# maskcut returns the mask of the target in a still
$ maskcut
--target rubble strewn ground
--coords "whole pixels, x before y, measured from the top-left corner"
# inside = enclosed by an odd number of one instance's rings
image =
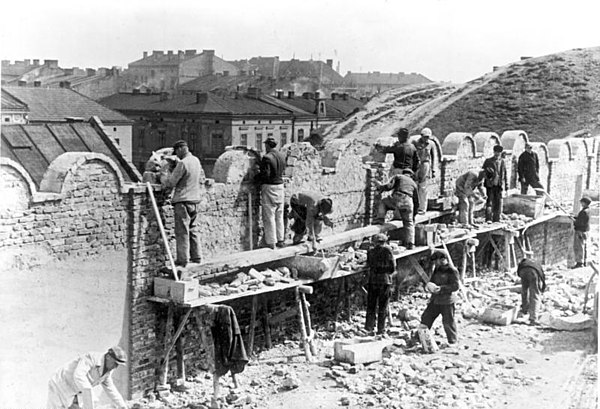
[[[353,365],[333,360],[333,341],[364,336],[364,309],[357,309],[349,320],[317,326],[317,341],[320,353],[316,363],[306,363],[296,334],[282,344],[257,354],[238,378],[239,386],[235,390],[230,376],[222,377],[222,394],[219,407],[262,408],[321,408],[340,407],[363,408],[529,408],[597,408],[597,350],[593,344],[591,330],[557,331],[541,326],[530,326],[526,316],[511,325],[497,326],[483,323],[475,317],[465,317],[459,314],[459,345],[447,346],[440,318],[434,326],[433,333],[441,348],[436,354],[425,354],[413,332],[418,325],[418,319],[428,300],[428,296],[419,285],[405,290],[392,304],[395,326],[387,336],[394,344],[384,350],[383,361],[365,365]],[[561,316],[569,317],[582,313],[585,287],[592,273],[590,268],[571,270],[564,265],[546,266],[548,289],[544,296],[542,312],[558,311]],[[520,306],[520,294],[513,289],[518,282],[516,275],[488,269],[479,269],[478,279],[467,285],[467,292],[478,315],[492,302]],[[134,403],[135,408],[167,408],[174,409],[211,407],[212,379],[207,372],[188,377],[187,392],[172,392],[169,397],[158,399],[152,396]],[[598,235],[592,237],[590,260],[598,259]],[[399,318],[407,316],[409,320],[402,322]],[[457,310],[469,311],[464,305]]]

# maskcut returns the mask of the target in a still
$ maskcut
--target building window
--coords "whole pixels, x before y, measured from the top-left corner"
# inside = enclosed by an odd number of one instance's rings
[[[247,147],[247,133],[246,135],[245,133],[240,135],[240,145],[243,146]]]
[[[116,143],[119,145],[120,145],[120,139],[119,138],[115,138]]]
[[[4,120],[4,122],[10,122],[10,117],[5,117]]]
[[[222,153],[225,149],[223,134],[222,132],[214,132],[211,134],[212,144],[212,152],[218,154]]]
[[[113,129],[113,132],[117,132],[117,128],[115,126]]]
[[[273,137],[273,133],[267,133],[267,138],[272,138]]]
[[[285,145],[287,142],[287,134],[286,132],[282,132],[281,135],[281,146]]]
[[[301,142],[304,138],[304,129],[299,129],[298,132],[298,141]]]
[[[158,132],[158,138],[159,146],[161,147],[165,147],[166,145],[166,132],[163,130],[162,130]]]
[[[139,129],[138,132],[138,147],[140,148],[144,148],[144,138],[145,134],[144,129]]]
[[[255,146],[256,150],[261,151],[262,149],[262,135],[261,133],[257,133],[256,135]]]

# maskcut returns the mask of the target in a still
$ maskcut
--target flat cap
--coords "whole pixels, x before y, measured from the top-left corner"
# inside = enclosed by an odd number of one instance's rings
[[[114,346],[110,348],[109,349],[107,353],[110,356],[119,364],[123,364],[127,362],[127,356],[123,349],[118,346]]]
[[[373,236],[373,240],[374,242],[383,243],[387,242],[388,239],[387,235],[383,234],[384,233],[380,233]]]
[[[444,259],[442,258],[448,259],[448,253],[444,250],[434,249],[432,252],[431,256],[431,260]]]
[[[271,137],[268,137],[264,142],[264,144],[272,148],[276,147],[277,145],[277,143],[275,139]]]
[[[421,131],[421,136],[431,137],[432,136],[432,132],[430,128],[423,128]]]
[[[592,202],[591,198],[587,196],[583,196],[580,200],[580,202],[584,202],[588,204],[588,205]]]
[[[188,146],[186,141],[184,140],[179,140],[175,142],[173,146],[173,150],[175,150],[180,147],[187,146]]]
[[[496,145],[493,147],[493,151],[496,152],[503,152],[504,148],[500,145]]]

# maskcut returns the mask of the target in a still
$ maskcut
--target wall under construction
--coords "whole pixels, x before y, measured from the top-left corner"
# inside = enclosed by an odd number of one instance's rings
[[[0,206],[0,249],[5,253],[30,246],[45,246],[52,255],[64,259],[101,255],[109,250],[126,249],[128,253],[130,308],[129,334],[123,334],[129,341],[129,371],[130,397],[137,398],[154,388],[162,341],[158,335],[163,308],[147,301],[146,297],[152,294],[153,277],[167,262],[155,215],[145,185],[125,185],[117,167],[109,158],[99,154],[82,154],[79,161],[66,170],[66,178],[59,180],[48,180],[40,186],[61,185],[58,194],[39,190],[21,167],[6,158],[1,161],[0,177],[4,194]],[[378,195],[372,189],[372,181],[386,178],[391,158],[373,152],[366,158],[355,154],[351,142],[337,140],[320,153],[305,142],[284,147],[288,160],[286,196],[300,190],[314,190],[324,192],[334,200],[335,233],[369,224]],[[247,250],[258,245],[261,234],[258,190],[246,178],[256,159],[244,149],[224,152],[215,165],[215,179],[205,180],[201,216],[202,248],[205,259]],[[507,152],[506,161],[512,188],[516,187],[516,159],[523,150],[528,135],[521,131],[510,131],[501,136],[491,133],[473,135],[461,133],[450,134],[441,145],[436,141],[436,177],[430,181],[432,192],[451,194],[455,177],[467,170],[478,170],[494,144],[501,143]],[[584,188],[598,188],[598,138],[551,141],[548,145],[535,144],[540,155],[542,175],[547,175],[548,192],[567,205],[572,204],[576,176],[583,175]],[[572,227],[564,224],[542,225],[531,227],[532,243],[547,264],[567,259],[564,237],[570,237]],[[175,249],[172,207],[162,201],[160,188],[154,192],[161,203],[161,216],[167,231],[171,249]],[[186,354],[201,361],[202,351],[194,334],[194,323],[186,340]],[[291,295],[270,297],[271,312],[283,311]],[[328,311],[317,288],[313,303],[317,320],[325,319],[318,311]],[[236,305],[242,327],[248,324],[248,305],[239,301]],[[207,273],[206,279],[215,279],[228,272],[215,269]]]

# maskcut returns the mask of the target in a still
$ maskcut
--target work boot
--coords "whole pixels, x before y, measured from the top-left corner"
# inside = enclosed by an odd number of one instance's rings
[[[264,246],[265,248],[269,248],[275,250],[276,248],[276,244],[274,243],[270,244],[265,244]]]
[[[413,249],[414,248],[414,244],[413,243],[409,243],[406,245],[406,249],[409,250]]]
[[[285,245],[284,241],[279,241],[276,243],[276,247],[281,248],[285,247]]]
[[[572,269],[581,268],[579,267],[584,267],[584,264],[579,262],[577,263],[572,267],[570,268]]]

